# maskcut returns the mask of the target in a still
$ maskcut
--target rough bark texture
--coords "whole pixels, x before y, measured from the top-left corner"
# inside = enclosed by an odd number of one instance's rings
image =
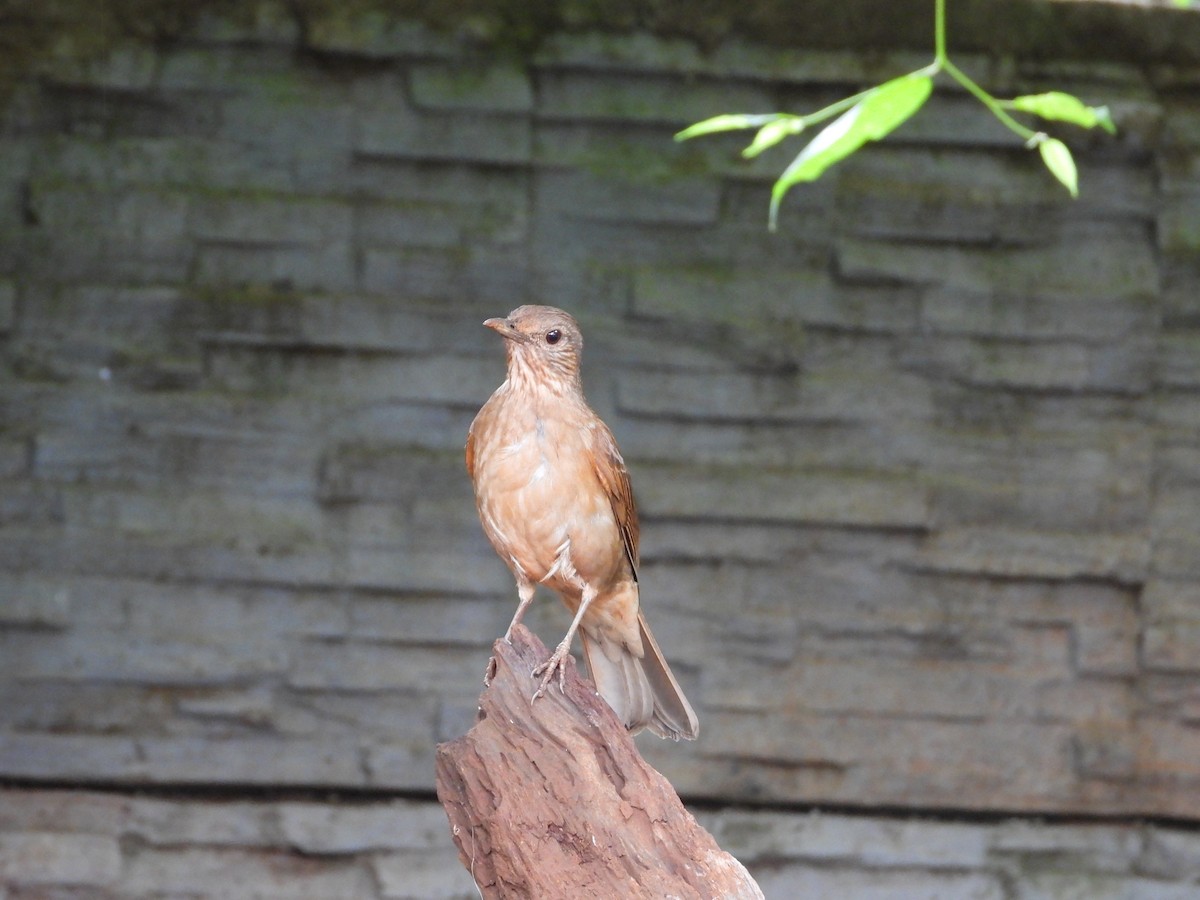
[[[481,696],[479,720],[465,736],[437,747],[437,790],[450,820],[459,855],[486,898],[597,897],[760,898],[764,896],[741,864],[722,850],[685,808],[667,780],[642,759],[632,739],[607,705],[569,663],[562,691],[555,682],[536,703],[529,702],[538,684],[531,671],[550,654],[536,637],[519,625],[510,642],[495,642],[495,675]]]

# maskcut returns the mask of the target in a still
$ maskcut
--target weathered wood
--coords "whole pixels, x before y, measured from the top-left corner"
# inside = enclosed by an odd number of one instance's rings
[[[541,699],[529,702],[538,684],[531,670],[550,655],[544,644],[519,625],[510,644],[500,639],[494,646],[495,674],[481,696],[479,721],[466,735],[437,747],[437,791],[449,818],[461,860],[475,880],[484,898],[642,897],[649,898],[762,898],[762,893],[742,865],[719,847],[684,807],[668,781],[642,759],[629,733],[569,661],[562,691],[555,680]]]

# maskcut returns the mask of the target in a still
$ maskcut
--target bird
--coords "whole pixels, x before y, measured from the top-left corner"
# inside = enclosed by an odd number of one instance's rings
[[[531,703],[543,696],[556,671],[562,688],[564,665],[578,630],[590,675],[598,692],[633,734],[645,728],[666,739],[696,739],[699,727],[697,717],[652,635],[640,607],[638,516],[626,466],[612,432],[585,400],[580,369],[584,336],[571,314],[551,306],[521,305],[502,318],[488,318],[483,324],[503,336],[507,361],[506,377],[472,420],[464,450],[482,529],[515,578],[520,603],[503,639],[509,640],[541,584],[557,593],[574,617],[567,632],[550,657],[533,672],[542,679]]]

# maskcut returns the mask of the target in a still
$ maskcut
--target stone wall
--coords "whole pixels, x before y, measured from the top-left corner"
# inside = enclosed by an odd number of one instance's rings
[[[675,129],[720,111],[810,110],[924,60],[906,55],[765,50],[731,40],[711,52],[649,36],[560,35],[519,61],[419,27],[298,32],[281,22],[242,29],[214,21],[168,49],[131,48],[98,65],[58,65],[13,100],[0,141],[0,422],[0,778],[0,887],[21,898],[56,885],[118,896],[195,896],[253,882],[262,896],[472,896],[431,797],[433,744],[469,727],[489,646],[511,617],[516,592],[479,530],[460,454],[467,424],[503,374],[502,348],[479,321],[528,301],[567,306],[585,326],[585,386],[623,445],[643,515],[643,596],[649,618],[703,722],[694,746],[645,741],[645,754],[709,817],[776,897],[803,885],[815,896],[1053,897],[1085,877],[1099,896],[1184,897],[1200,876],[1194,828],[1200,807],[1200,138],[1199,70],[1100,60],[1057,64],[966,56],[958,61],[1002,94],[1062,88],[1114,109],[1120,138],[1073,134],[1083,194],[1076,202],[970,98],[946,88],[902,131],[787,197],[777,235],[765,231],[769,185],[795,146],[743,164],[738,137],[675,146]],[[566,626],[565,613],[548,600],[531,617],[547,642]],[[1006,821],[1016,815],[1108,819],[1075,826]],[[785,810],[841,808],[817,820]]]
[[[375,898],[413,900],[479,897],[446,836],[446,817],[437,804],[399,800],[332,803],[312,800],[173,800],[60,790],[12,790],[0,801],[0,877],[13,897],[164,897]],[[1193,829],[1117,824],[1048,825],[1030,820],[978,822],[895,819],[839,814],[725,810],[698,813],[699,821],[750,868],[768,898],[920,898],[924,900],[1025,900],[1086,897],[1101,900],[1189,900],[1200,874],[1200,836]]]

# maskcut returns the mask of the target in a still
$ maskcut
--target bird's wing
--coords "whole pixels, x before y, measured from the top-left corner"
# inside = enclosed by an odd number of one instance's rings
[[[468,432],[465,447],[465,459],[466,469],[469,477],[473,482],[475,475],[474,471],[475,465],[475,451],[474,422]]]
[[[609,429],[602,424],[595,430],[596,440],[592,456],[593,467],[597,477],[608,496],[621,536],[624,548],[636,580],[639,563],[639,522],[628,473],[614,437]]]

